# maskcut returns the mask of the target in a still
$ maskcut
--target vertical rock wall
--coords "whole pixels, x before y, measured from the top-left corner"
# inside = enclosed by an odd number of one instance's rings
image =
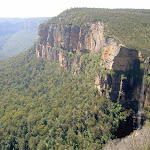
[[[56,27],[58,26],[54,24],[50,24],[49,27],[50,28],[44,28],[44,29],[39,31],[39,43],[36,50],[37,52],[37,56],[40,57],[45,57],[45,55],[48,55],[48,48],[51,47],[60,47],[61,49],[68,50],[72,50],[77,52],[78,53],[83,50],[90,50],[92,54],[99,53],[99,55],[102,51],[104,43],[104,24],[100,22],[96,22],[98,23],[91,23],[87,24],[87,26],[81,29],[82,28],[76,27],[70,27],[72,26],[66,27]]]
[[[51,24],[44,28],[39,31],[39,41],[36,48],[36,53],[37,57],[43,57],[51,61],[59,61],[60,65],[67,69],[69,63],[63,51],[64,50],[75,52],[78,55],[74,59],[71,65],[74,70],[73,74],[77,74],[80,69],[82,58],[82,54],[87,51],[90,51],[91,55],[101,55],[102,59],[100,65],[100,67],[108,69],[113,70],[116,74],[112,76],[108,75],[103,76],[102,74],[97,74],[95,78],[95,86],[98,90],[100,94],[104,94],[108,98],[118,100],[122,103],[129,99],[133,99],[133,97],[138,100],[138,92],[134,92],[140,87],[137,85],[135,80],[139,78],[136,77],[136,73],[139,74],[140,69],[140,65],[139,61],[143,61],[142,55],[137,51],[132,49],[124,48],[122,44],[117,44],[115,40],[111,38],[105,38],[104,33],[104,23],[100,22],[90,22],[85,26],[81,28],[77,27],[78,26],[73,27],[72,25],[68,25],[59,27],[55,23]],[[122,73],[126,74],[126,80],[122,78]],[[149,106],[149,99],[146,95],[146,102]]]

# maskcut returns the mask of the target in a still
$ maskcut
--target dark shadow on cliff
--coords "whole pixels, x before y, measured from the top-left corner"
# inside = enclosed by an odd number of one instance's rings
[[[121,138],[126,136],[130,134],[135,129],[137,125],[137,121],[135,115],[138,111],[138,101],[140,97],[140,89],[142,81],[143,72],[144,71],[140,69],[140,61],[136,59],[134,62],[132,70],[124,71],[115,71],[114,77],[113,75],[112,78],[113,78],[112,80],[113,82],[113,79],[118,79],[117,83],[115,86],[115,88],[112,88],[111,98],[113,102],[117,102],[121,103],[124,108],[128,110],[133,110],[133,113],[128,117],[127,117],[125,122],[121,122],[119,126],[119,127],[115,133],[115,134],[117,138]],[[120,92],[116,92],[117,89]],[[121,89],[119,88],[122,87]]]
[[[119,53],[114,60],[114,66],[113,64],[114,70],[114,74],[108,78],[111,86],[111,92],[110,97],[113,102],[122,104],[123,107],[128,110],[132,110],[133,113],[128,117],[127,117],[125,122],[121,122],[119,126],[119,127],[115,133],[116,137],[120,138],[124,137],[128,135],[135,129],[137,122],[136,123],[136,118],[134,117],[138,110],[138,101],[140,97],[140,92],[143,74],[143,70],[140,69],[140,62],[138,58],[138,52],[134,50],[132,55],[131,50],[127,50],[127,53],[125,50],[127,49],[122,49],[121,53],[120,51]],[[130,56],[132,60],[135,56],[135,58],[132,63],[131,59],[130,61]],[[129,62],[123,62],[127,60],[129,60]],[[119,70],[119,66],[120,68],[122,70]]]
[[[140,62],[138,58],[138,51],[125,48],[121,48],[120,51],[116,57],[115,56],[114,62],[112,68],[114,72],[114,74],[110,77],[111,79],[109,80],[112,90],[110,96],[113,102],[118,102],[122,104],[126,109],[133,109],[136,113],[137,109],[137,102],[139,98],[140,94],[140,89],[142,81],[143,74],[143,70],[140,69]]]

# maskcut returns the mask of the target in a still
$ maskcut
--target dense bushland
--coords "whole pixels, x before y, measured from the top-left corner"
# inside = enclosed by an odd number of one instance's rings
[[[94,148],[99,149],[106,143],[108,139],[115,139],[114,133],[119,125],[120,121],[124,121],[129,114],[124,110],[120,104],[116,104],[112,102],[104,97],[100,97],[94,85],[95,73],[97,71],[101,71],[98,65],[100,58],[99,56],[92,56],[89,54],[85,54],[82,64],[82,68],[79,74],[73,76],[72,71],[66,70],[57,63],[51,63],[41,58],[36,58],[35,53],[35,48],[33,47],[26,52],[10,59],[1,61],[0,66],[0,149],[38,149],[42,150],[49,149],[92,149]]]

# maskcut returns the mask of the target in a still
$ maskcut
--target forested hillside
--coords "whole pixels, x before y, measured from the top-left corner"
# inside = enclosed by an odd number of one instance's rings
[[[3,59],[14,56],[24,51],[28,48],[32,46],[37,39],[38,38],[37,33],[37,29],[39,24],[44,22],[49,18],[0,18],[0,59]]]
[[[4,60],[0,60],[0,149],[5,150],[60,150],[97,150],[102,149],[109,140],[128,135],[133,131],[133,117],[136,117],[138,103],[137,101],[140,90],[145,58],[141,53],[141,61],[139,58],[138,53],[135,49],[142,50],[149,55],[149,32],[150,22],[149,18],[150,10],[125,10],[94,9],[82,8],[84,9],[74,8],[76,9],[67,10],[58,16],[41,25],[39,29],[41,36],[37,42],[30,48],[24,52],[16,56]],[[70,49],[63,49],[63,42],[68,38],[53,42],[53,37],[57,38],[51,33],[55,32],[58,37],[66,37],[65,32],[68,26],[75,31],[76,27],[81,27],[83,30],[89,22],[95,22],[97,21],[104,22],[105,26],[105,37],[107,37],[104,44],[109,44],[101,48],[110,50],[111,45],[117,49],[119,49],[118,56],[114,56],[115,63],[120,65],[121,70],[112,70],[105,66],[105,61],[102,61],[102,52],[96,53],[91,53],[92,50],[82,48],[78,54],[76,50]],[[149,106],[145,108],[145,113],[142,121],[143,125],[150,117]],[[124,58],[128,58],[127,63],[128,67],[121,71]],[[97,30],[100,25],[100,23],[94,26]],[[147,106],[149,105],[149,100],[147,97]],[[62,41],[62,46],[57,43]],[[149,88],[149,83],[147,82],[147,88]],[[119,44],[114,42],[115,39]],[[53,25],[54,29],[51,28]],[[131,49],[125,48],[130,47]],[[127,47],[122,47],[124,45]]]
[[[51,63],[41,58],[36,58],[35,53],[35,48],[33,47],[28,51],[10,59],[0,62],[0,115],[0,149],[35,149],[37,148],[41,150],[50,149],[84,149],[101,148],[106,143],[109,138],[115,138],[114,134],[117,129],[119,122],[125,120],[129,113],[122,108],[120,104],[116,104],[112,102],[104,97],[100,97],[96,88],[92,85],[94,84],[95,72],[98,68],[97,64],[100,60],[100,57],[93,57],[88,54],[85,56],[86,60],[82,62],[83,70],[78,75],[74,76],[69,70],[67,71],[57,63]]]

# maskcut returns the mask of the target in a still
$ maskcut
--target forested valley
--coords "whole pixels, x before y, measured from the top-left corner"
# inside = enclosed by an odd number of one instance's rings
[[[95,87],[93,86],[95,77],[94,70],[98,69],[97,65],[100,60],[100,57],[86,56],[85,62],[83,62],[83,70],[79,74],[75,76],[69,71],[67,71],[57,63],[51,63],[41,58],[36,58],[35,53],[35,46],[28,50],[28,51],[17,56],[1,62],[0,65],[0,112],[0,149],[38,149],[42,150],[49,149],[84,149],[101,148],[106,143],[109,138],[115,138],[114,134],[118,126],[120,121],[124,121],[129,114],[120,104],[116,104],[112,102],[104,97],[100,97]]]
[[[59,60],[51,61],[43,57],[37,57],[36,55],[37,41],[32,47],[18,55],[4,60],[0,60],[0,149],[3,150],[97,150],[101,149],[106,145],[108,141],[118,138],[117,134],[121,123],[123,126],[135,112],[132,107],[128,108],[123,105],[116,99],[115,103],[111,98],[106,98],[105,94],[101,95],[95,85],[95,78],[98,73],[105,77],[107,74],[114,75],[114,71],[101,66],[102,54],[92,55],[89,50],[82,50],[80,57],[75,50],[65,50],[60,47],[55,47],[57,50],[63,52],[67,61],[67,69],[60,65]],[[84,28],[86,23],[88,22],[102,21],[107,24],[105,34],[106,37],[113,38],[119,43],[124,44],[124,47],[128,47],[139,51],[144,52],[145,56],[149,56],[149,39],[149,28],[150,22],[149,18],[150,10],[115,10],[99,9],[75,8],[70,10],[65,11],[57,17],[52,18],[45,23],[39,26],[39,30],[47,29],[52,24],[56,24],[60,27],[68,26]],[[74,74],[72,65],[75,58],[79,57],[82,58],[76,67],[79,68],[78,73]],[[143,124],[150,121],[150,112],[148,107],[145,107],[145,115],[143,120]],[[142,79],[144,62],[141,66],[140,79]],[[148,86],[150,80],[149,75],[147,75],[146,86]],[[124,75],[122,70],[122,78],[127,79]],[[135,28],[134,24],[138,24]],[[100,89],[103,91],[106,89]]]

